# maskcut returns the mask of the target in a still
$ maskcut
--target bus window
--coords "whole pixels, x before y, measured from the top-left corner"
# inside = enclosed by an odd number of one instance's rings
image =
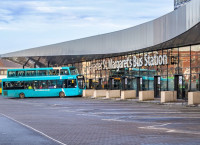
[[[61,69],[60,71],[60,75],[69,75],[69,71],[66,69]]]
[[[57,80],[57,88],[63,88],[63,80]]]
[[[16,72],[14,71],[8,71],[8,77],[15,77],[16,76]]]
[[[49,89],[56,88],[56,84],[57,84],[56,80],[49,80],[48,83],[48,87]]]
[[[16,71],[16,76],[25,76],[25,71]]]
[[[26,71],[26,76],[36,76],[36,71]]]
[[[47,89],[48,88],[46,79],[45,81],[39,81],[39,89]]]
[[[27,89],[33,89],[33,82],[31,81],[26,81],[28,82],[24,82],[24,88]]]
[[[44,76],[48,75],[47,70],[38,70],[38,76]]]
[[[67,80],[67,88],[76,88],[76,80],[72,79],[74,80]]]
[[[77,68],[70,68],[70,71],[71,75],[78,75],[79,74]]]
[[[12,89],[24,89],[24,82],[20,81],[18,81],[14,83],[14,88]]]
[[[4,90],[10,90],[14,89],[15,83],[16,82],[4,82],[3,87]]]
[[[57,69],[55,70],[49,70],[49,75],[59,75],[59,70]]]
[[[34,81],[33,88],[35,89],[39,89],[39,81]]]

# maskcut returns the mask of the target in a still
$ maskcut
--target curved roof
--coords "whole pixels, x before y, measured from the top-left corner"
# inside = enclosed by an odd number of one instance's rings
[[[187,41],[180,41],[188,38],[188,35],[191,35],[192,29],[195,34],[197,28],[200,21],[200,0],[192,0],[192,1],[176,10],[172,12],[154,20],[137,26],[122,30],[110,33],[89,37],[70,41],[39,47],[5,54],[0,57],[6,58],[17,57],[24,57],[28,58],[35,57],[43,57],[43,59],[48,59],[50,62],[50,57],[61,56],[67,56],[68,62],[72,59],[77,59],[84,58],[88,56],[98,55],[99,57],[105,55],[117,54],[127,52],[131,52],[140,50],[151,49],[156,49],[162,47],[172,47],[180,45],[186,45],[190,43],[199,43],[200,41],[199,39],[187,39]],[[196,35],[199,36],[198,32]]]

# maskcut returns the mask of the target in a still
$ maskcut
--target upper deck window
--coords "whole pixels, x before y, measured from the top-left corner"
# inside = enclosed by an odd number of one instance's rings
[[[32,71],[26,71],[26,76],[36,76],[36,71],[34,70]]]
[[[78,75],[79,74],[77,68],[70,68],[70,71],[71,75]]]
[[[14,71],[9,71],[8,73],[8,77],[15,77],[16,76],[16,72]]]
[[[38,76],[44,76],[48,75],[48,74],[47,70],[38,70]]]
[[[16,71],[16,76],[25,76],[25,71]]]
[[[54,69],[56,70],[49,70],[49,75],[59,75],[59,69]]]
[[[68,69],[61,69],[60,71],[60,75],[69,75],[69,73]]]

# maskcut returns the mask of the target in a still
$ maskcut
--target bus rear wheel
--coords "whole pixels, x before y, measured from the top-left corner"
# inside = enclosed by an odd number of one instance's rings
[[[24,93],[20,93],[19,95],[20,99],[24,99],[25,97]]]
[[[65,93],[64,92],[60,92],[59,95],[60,98],[64,98],[65,97]]]

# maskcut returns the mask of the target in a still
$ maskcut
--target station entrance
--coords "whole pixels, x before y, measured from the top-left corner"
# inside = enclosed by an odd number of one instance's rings
[[[161,96],[161,77],[159,76],[154,76],[154,97],[156,98],[160,98]]]
[[[174,78],[174,91],[177,91],[177,99],[185,99],[185,86],[184,82],[183,77],[182,75],[175,75]]]

